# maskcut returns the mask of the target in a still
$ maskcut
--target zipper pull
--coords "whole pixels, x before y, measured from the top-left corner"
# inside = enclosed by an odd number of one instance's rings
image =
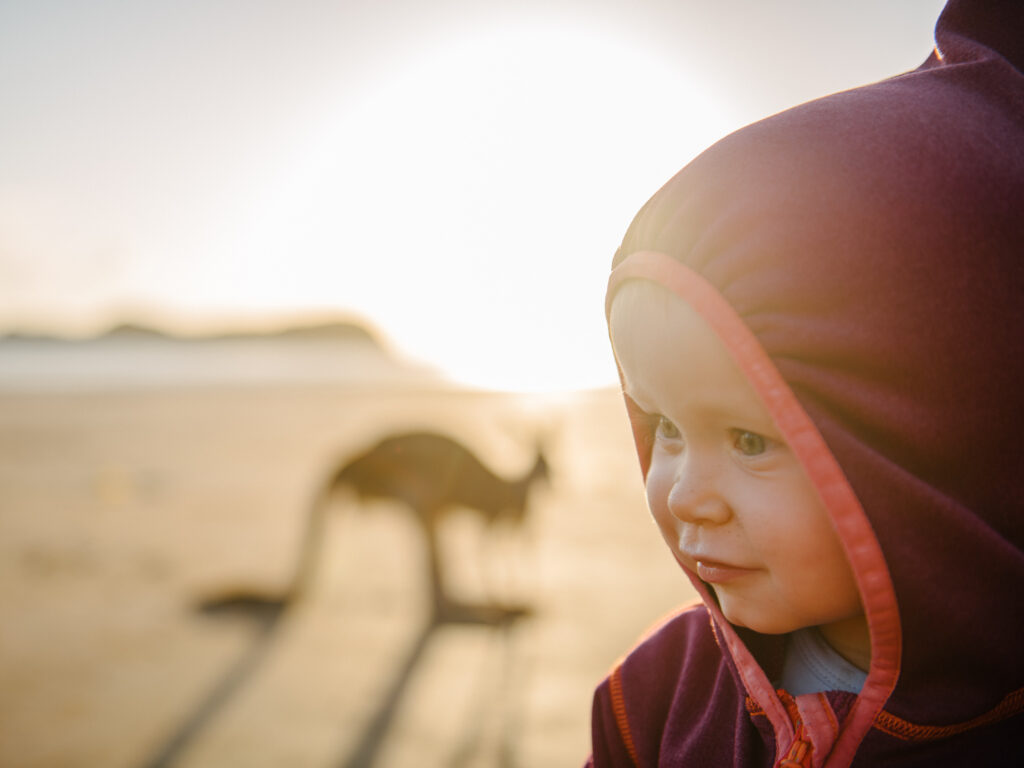
[[[810,743],[798,738],[793,743],[787,755],[778,763],[777,768],[810,768],[811,762],[810,760],[812,751]]]

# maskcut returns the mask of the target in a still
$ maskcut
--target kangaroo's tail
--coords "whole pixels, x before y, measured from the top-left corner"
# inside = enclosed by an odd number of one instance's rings
[[[297,600],[307,594],[311,588],[321,564],[326,526],[326,519],[340,487],[345,485],[344,474],[347,467],[343,467],[326,481],[317,491],[310,502],[303,531],[296,558],[291,586],[289,588],[289,600]]]

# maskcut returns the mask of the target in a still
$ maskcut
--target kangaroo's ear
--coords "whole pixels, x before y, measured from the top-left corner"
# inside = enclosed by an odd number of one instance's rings
[[[552,441],[549,435],[545,433],[537,436],[535,443],[536,447],[536,458],[534,470],[534,476],[550,483],[552,478],[551,447]]]
[[[535,438],[535,444],[537,456],[542,456],[549,461],[553,451],[553,446],[557,444],[562,425],[560,417],[552,415],[538,432]]]
[[[549,453],[548,446],[544,440],[539,437],[535,441],[535,452],[536,456],[535,465],[538,466],[542,465],[548,468],[549,464]]]

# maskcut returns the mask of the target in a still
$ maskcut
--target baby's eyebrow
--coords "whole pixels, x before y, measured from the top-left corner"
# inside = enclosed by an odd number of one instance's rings
[[[781,439],[781,432],[768,412],[748,412],[729,409],[709,407],[708,412],[724,422],[732,422],[731,428],[755,432],[767,436],[776,436],[776,439]]]

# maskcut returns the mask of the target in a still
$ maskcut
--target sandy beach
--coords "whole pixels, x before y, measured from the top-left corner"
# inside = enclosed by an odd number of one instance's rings
[[[366,386],[280,382],[0,392],[0,765],[22,768],[268,766],[323,767],[485,766],[536,767],[580,765],[588,750],[591,691],[605,671],[647,626],[691,596],[648,517],[621,401],[613,390],[545,398],[463,392],[440,386]],[[534,614],[506,628],[449,624],[427,629],[425,546],[407,511],[391,503],[362,508],[351,498],[336,501],[322,542],[323,564],[311,592],[271,621],[251,613],[207,615],[196,608],[206,598],[234,591],[280,594],[289,583],[310,504],[327,473],[347,456],[385,434],[410,428],[438,429],[459,438],[507,478],[526,471],[541,440],[553,467],[552,485],[536,494],[523,530],[489,533],[470,511],[453,514],[442,534],[451,592],[464,599],[526,602]]]

